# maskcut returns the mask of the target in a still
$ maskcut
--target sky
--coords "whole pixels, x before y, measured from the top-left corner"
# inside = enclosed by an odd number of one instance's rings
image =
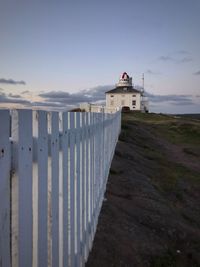
[[[81,102],[95,102],[102,103],[105,99],[104,92],[114,87],[122,72],[126,71],[133,79],[133,83],[137,87],[142,85],[142,72],[145,76],[145,90],[150,102],[150,111],[168,113],[200,113],[200,0],[103,0],[99,1],[93,0],[11,0],[0,0],[0,106],[41,106],[58,107],[65,106],[70,107]]]

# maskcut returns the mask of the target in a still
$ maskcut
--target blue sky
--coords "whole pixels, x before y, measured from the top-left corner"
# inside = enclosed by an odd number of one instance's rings
[[[55,92],[66,93],[65,104],[70,104],[67,98],[70,94],[70,99],[85,94],[88,90],[92,95],[97,92],[95,96],[101,94],[102,101],[102,90],[112,87],[118,80],[119,76],[123,71],[127,71],[132,77],[135,85],[141,85],[141,75],[145,72],[145,88],[150,97],[152,111],[161,112],[167,112],[170,108],[171,112],[200,112],[200,36],[199,32],[200,24],[200,0],[126,0],[122,1],[114,0],[100,1],[90,0],[78,1],[58,0],[38,1],[18,0],[14,1],[0,0],[0,101],[15,102],[25,101],[40,102],[47,101],[46,94],[52,93],[55,100]],[[184,101],[180,100],[179,96],[184,96]]]

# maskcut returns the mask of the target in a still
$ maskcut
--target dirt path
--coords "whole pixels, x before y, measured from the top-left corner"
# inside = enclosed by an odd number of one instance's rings
[[[86,267],[137,266],[145,267],[148,266],[163,267],[178,266],[182,267],[186,266],[195,267],[200,266],[200,210],[199,206],[200,194],[200,184],[198,178],[200,175],[198,162],[199,158],[191,154],[187,155],[183,154],[183,147],[176,146],[160,139],[153,131],[149,131],[149,126],[134,122],[126,125],[122,133],[116,149],[109,176],[105,198],[100,215],[98,226],[92,250]],[[172,169],[177,168],[176,172]]]

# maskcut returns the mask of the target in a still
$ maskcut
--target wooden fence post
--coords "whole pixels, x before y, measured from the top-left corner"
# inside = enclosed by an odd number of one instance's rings
[[[71,112],[70,115],[70,266],[74,266],[75,256],[75,224],[75,199],[75,180],[74,182],[75,174],[75,117],[73,112]]]
[[[85,164],[86,164],[86,168],[85,179],[86,177],[85,184],[85,204],[86,222],[86,230],[85,228],[86,234],[86,238],[85,243],[86,241],[85,248],[85,262],[88,256],[89,250],[89,178],[90,180],[89,175],[89,133],[88,129],[89,123],[89,113],[86,113],[85,129],[86,137],[85,135],[86,145],[85,155],[86,159]]]
[[[68,117],[69,113],[68,112],[64,112],[62,118],[63,126],[62,137],[62,141],[63,161],[63,266],[69,266],[69,248],[68,244],[69,236],[69,222],[68,209],[69,203],[68,199],[69,191],[69,174],[68,176],[69,162],[68,164],[69,159],[68,155],[69,151],[69,136]]]
[[[81,203],[82,201],[81,208],[81,223],[82,221],[81,235],[82,239],[81,240],[81,251],[82,265],[84,265],[85,261],[85,253],[86,235],[86,221],[85,217],[86,217],[85,205],[86,205],[85,197],[86,191],[85,193],[86,169],[86,158],[85,154],[86,146],[85,137],[86,139],[85,128],[85,113],[82,113],[81,128],[82,128],[81,143],[81,184],[81,197],[82,195]]]
[[[81,199],[80,198],[81,189],[80,176],[80,138],[81,136],[80,131],[81,133],[80,124],[80,113],[75,113],[76,115],[76,171],[76,176],[75,174],[76,180],[76,266],[80,266],[81,259],[80,254],[80,241],[81,243],[80,234],[80,219],[81,215],[80,204]]]
[[[52,112],[51,115],[51,155],[52,161],[51,165],[52,181],[52,194],[51,192],[52,198],[52,266],[54,267],[58,267],[59,265],[59,120],[58,113],[56,112]]]
[[[0,110],[0,267],[10,267],[11,263],[11,258],[10,237],[10,180],[11,150],[9,138],[10,128],[10,114],[8,110]]]
[[[12,138],[14,143],[14,168],[15,176],[12,178],[17,178],[18,182],[18,195],[17,199],[18,222],[16,226],[18,227],[17,233],[16,237],[17,237],[18,242],[13,249],[16,250],[16,256],[15,262],[17,266],[23,267],[32,266],[32,260],[33,238],[33,216],[32,209],[33,205],[32,190],[32,161],[33,155],[32,150],[33,150],[32,121],[32,110],[19,110],[13,112],[13,118],[15,121],[13,124],[12,134]]]
[[[38,181],[38,267],[47,266],[48,262],[48,237],[47,239],[48,231],[48,225],[47,221],[48,213],[48,143],[47,120],[47,111],[37,111],[38,118],[38,122],[37,147]]]

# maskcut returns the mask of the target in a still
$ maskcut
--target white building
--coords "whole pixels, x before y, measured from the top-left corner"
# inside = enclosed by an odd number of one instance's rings
[[[118,83],[115,88],[111,90],[106,92],[106,107],[111,108],[116,107],[126,107],[130,109],[131,110],[143,111],[148,112],[148,103],[147,99],[143,96],[143,91],[140,91],[134,88],[132,84],[132,77],[129,77],[129,76],[125,71],[121,76]]]

